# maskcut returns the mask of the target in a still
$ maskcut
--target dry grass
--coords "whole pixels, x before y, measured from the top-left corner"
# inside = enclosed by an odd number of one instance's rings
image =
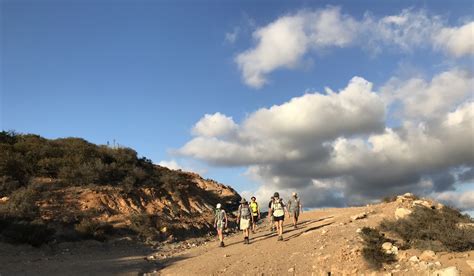
[[[394,221],[390,220],[386,220],[381,223],[381,230],[396,233],[409,247],[421,249],[427,249],[435,251],[453,251],[460,252],[474,249],[474,230],[472,227],[466,228],[457,227],[459,223],[469,223],[474,222],[467,216],[463,215],[458,211],[452,208],[444,207],[440,210],[432,209],[424,207],[417,207],[407,218]]]
[[[362,250],[362,254],[365,260],[370,267],[374,269],[378,269],[382,268],[383,264],[386,263],[390,264],[396,261],[395,255],[385,253],[382,248],[382,244],[386,242],[392,242],[392,241],[384,237],[384,235],[377,230],[372,228],[364,227],[360,234],[363,240],[364,246]]]

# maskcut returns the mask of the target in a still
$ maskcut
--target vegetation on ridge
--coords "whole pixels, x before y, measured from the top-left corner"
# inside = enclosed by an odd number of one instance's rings
[[[212,221],[205,216],[212,215],[209,208],[218,202],[227,203],[227,207],[233,208],[232,202],[238,202],[240,196],[231,188],[209,180],[205,180],[194,174],[171,170],[152,164],[151,160],[144,157],[138,157],[134,149],[91,144],[82,138],[65,138],[50,140],[34,134],[20,134],[2,131],[0,135],[0,199],[6,198],[0,202],[0,239],[8,242],[41,245],[43,242],[88,239],[104,240],[109,236],[119,232],[127,235],[132,234],[144,240],[163,240],[171,235],[176,239],[207,234],[212,227]],[[113,227],[107,219],[116,215],[120,216],[119,228]],[[211,186],[211,190],[198,186],[196,179]],[[144,199],[156,202],[150,206]],[[226,195],[221,195],[222,189],[226,190]],[[164,234],[161,229],[169,229]]]

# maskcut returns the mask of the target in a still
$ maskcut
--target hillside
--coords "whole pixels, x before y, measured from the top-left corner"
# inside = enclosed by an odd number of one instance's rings
[[[293,229],[287,220],[283,243],[276,240],[275,234],[270,233],[266,224],[262,225],[257,233],[252,237],[250,245],[243,245],[241,235],[228,238],[226,248],[218,248],[215,242],[158,261],[166,267],[155,271],[154,275],[326,275],[366,275],[474,275],[474,225],[471,219],[453,214],[443,206],[429,200],[419,200],[410,195],[398,197],[396,201],[361,207],[337,208],[307,212],[302,215],[299,229]],[[439,214],[445,213],[444,219],[457,219],[464,222],[447,229],[435,229],[447,236],[451,233],[465,235],[449,241],[452,246],[456,240],[463,249],[453,253],[450,249],[437,247],[440,241],[433,236],[427,237],[425,246],[407,241],[388,230],[384,230],[383,242],[373,247],[367,245],[363,232],[367,229],[378,229],[383,221],[397,221],[397,225],[405,225],[403,219],[409,219],[407,212],[417,213],[417,208],[426,211],[431,210]],[[377,255],[367,252],[374,249],[381,250],[381,254],[391,256],[392,261],[383,263],[378,267],[372,262]],[[427,229],[411,229],[422,232],[429,236]]]
[[[78,138],[71,138],[48,140],[36,135],[21,135],[13,133],[1,132],[0,140],[0,241],[15,243],[29,243],[36,246],[46,243],[53,243],[91,239],[103,241],[110,238],[129,236],[135,237],[150,244],[165,240],[170,241],[205,235],[211,231],[213,208],[219,202],[223,203],[229,210],[233,210],[241,198],[232,188],[209,179],[204,179],[197,174],[172,170],[152,164],[150,160],[138,157],[134,150],[127,148],[113,148],[106,146],[98,146]]]
[[[71,275],[269,275],[330,275],[377,275],[424,275],[428,276],[453,275],[474,275],[474,231],[472,219],[460,215],[436,203],[425,199],[419,200],[411,196],[399,196],[395,201],[359,207],[325,209],[302,213],[299,227],[295,229],[289,226],[289,220],[285,221],[284,242],[277,241],[275,234],[270,232],[266,221],[260,224],[256,234],[251,235],[250,245],[244,245],[240,234],[226,235],[226,247],[219,248],[215,238],[195,239],[176,244],[170,244],[154,249],[131,245],[126,240],[103,242],[62,243],[57,249],[45,248],[38,249],[21,246],[0,245],[0,258],[3,262],[0,273],[7,275],[26,274],[63,275],[65,270]],[[368,246],[365,231],[369,229],[380,229],[383,222],[396,221],[398,225],[406,225],[412,218],[428,225],[422,229],[416,228],[411,229],[426,235],[424,246],[416,239],[408,241],[391,231],[383,230],[384,237],[374,246]],[[434,213],[433,221],[423,222],[419,215],[425,211]],[[444,236],[457,235],[453,240],[438,239],[428,228],[439,232]],[[380,263],[380,268],[369,262],[378,256],[391,257]],[[446,221],[453,220],[438,227],[437,214],[441,214]],[[442,248],[444,245],[461,247],[459,251]],[[379,253],[373,254],[372,249]]]

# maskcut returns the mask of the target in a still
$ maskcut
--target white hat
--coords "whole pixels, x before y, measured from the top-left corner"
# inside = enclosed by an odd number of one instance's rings
[[[217,209],[221,208],[221,204],[219,202],[216,206],[216,208],[219,208]]]
[[[296,196],[297,194],[298,193],[294,192],[293,191],[292,196]]]

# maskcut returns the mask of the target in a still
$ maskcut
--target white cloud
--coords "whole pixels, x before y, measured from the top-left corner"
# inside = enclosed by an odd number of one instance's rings
[[[371,83],[359,77],[354,77],[345,88],[335,93],[328,88],[325,93],[309,93],[272,107],[258,109],[237,125],[232,121],[232,132],[215,132],[214,137],[206,132],[196,132],[197,136],[177,151],[182,155],[220,166],[248,166],[247,175],[260,184],[257,195],[265,198],[275,191],[281,191],[284,195],[297,190],[309,207],[366,203],[383,196],[411,191],[426,194],[452,190],[457,181],[469,177],[474,165],[474,103],[469,95],[473,94],[472,75],[458,69],[454,69],[434,76],[431,80],[413,79],[391,81],[380,91],[374,92]],[[390,127],[385,121],[385,110],[394,110],[394,105],[402,107],[400,127]],[[446,89],[451,82],[451,89]]]
[[[474,191],[459,192],[455,192],[449,191],[450,192],[445,192],[433,194],[432,196],[437,200],[447,205],[457,208],[461,210],[474,210]]]
[[[474,22],[470,22],[460,27],[451,27],[442,28],[437,35],[435,35],[434,39],[437,46],[444,49],[454,56],[459,57],[466,55],[474,55]]]
[[[361,78],[354,77],[346,88],[337,93],[328,89],[327,94],[309,93],[283,104],[260,109],[251,114],[238,126],[228,118],[220,114],[216,117],[220,120],[210,120],[217,115],[205,115],[196,125],[193,132],[199,136],[190,141],[179,150],[181,154],[208,161],[214,164],[227,165],[252,164],[264,163],[273,160],[292,160],[301,158],[310,153],[320,153],[324,151],[322,143],[342,135],[352,135],[383,130],[384,104],[372,90],[372,84]],[[210,125],[209,121],[226,121],[221,124],[229,127],[216,127],[227,131],[215,131]],[[229,134],[228,129],[239,130],[230,136],[222,138],[222,133]],[[334,123],[328,124],[329,120]],[[314,143],[308,146],[309,142]]]
[[[245,82],[249,85],[257,88],[263,86],[266,82],[264,75],[280,67],[286,67],[290,68],[296,66],[299,59],[306,51],[307,43],[307,38],[303,30],[303,19],[297,16],[290,16],[281,18],[265,27],[259,29],[253,33],[253,37],[258,43],[257,47],[242,53],[236,57],[236,62],[242,71]]]
[[[159,167],[160,166],[168,168],[172,170],[183,170],[183,169],[175,160],[171,160],[167,161],[168,160],[163,160],[158,163]]]
[[[445,114],[450,111],[460,103],[472,96],[474,81],[472,74],[466,71],[457,69],[445,72],[435,76],[429,83],[421,78],[413,78],[408,80],[392,79],[381,89],[387,103],[394,101],[400,101],[401,107],[404,117],[424,119],[436,118]]]
[[[473,31],[474,22],[458,27],[445,26],[443,20],[438,16],[430,16],[424,10],[416,11],[409,9],[403,10],[400,14],[377,18],[367,13],[363,18],[359,20],[349,15],[342,13],[339,7],[330,7],[313,11],[302,11],[278,18],[267,25],[256,29],[252,35],[257,45],[237,55],[235,61],[241,71],[244,82],[251,87],[260,88],[268,82],[267,75],[273,71],[282,68],[294,68],[301,64],[304,55],[311,51],[318,51],[325,48],[357,46],[368,50],[376,54],[384,49],[396,49],[409,52],[419,48],[443,49],[449,54],[458,57],[473,53],[474,46]]]
[[[171,159],[173,160],[163,160],[158,163],[159,166],[165,167],[172,170],[181,170],[187,172],[191,172],[203,175],[207,173],[207,169],[203,168],[199,166],[196,167],[185,162],[184,166],[176,161],[177,160]]]
[[[236,130],[237,126],[231,117],[228,117],[218,112],[214,114],[206,114],[201,120],[197,122],[192,130],[193,135],[208,137],[216,137],[223,136],[227,135]]]

